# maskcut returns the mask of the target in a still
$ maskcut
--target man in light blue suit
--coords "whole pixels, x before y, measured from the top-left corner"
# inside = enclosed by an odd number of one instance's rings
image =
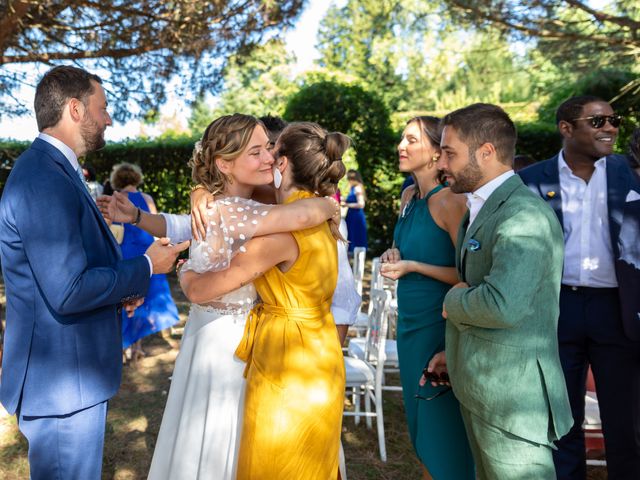
[[[554,459],[559,480],[582,480],[586,478],[584,435],[582,427],[585,414],[585,388],[588,365],[593,369],[604,435],[608,475],[611,480],[640,479],[640,309],[640,181],[623,156],[612,154],[621,120],[608,103],[595,96],[572,97],[558,107],[556,118],[559,131],[563,138],[562,150],[556,156],[518,172],[524,182],[553,208],[563,228],[565,248],[558,329],[559,349],[574,421],[570,432],[557,443]]]
[[[104,146],[104,131],[111,123],[100,78],[78,68],[64,66],[51,69],[38,83],[35,99],[35,109],[40,135],[18,159],[7,181],[0,204],[0,251],[7,298],[3,367],[0,382],[0,400],[9,413],[17,413],[19,429],[28,440],[31,478],[35,480],[67,479],[100,480],[107,402],[118,390],[121,376],[121,328],[116,310],[122,305],[129,310],[135,308],[148,289],[150,274],[170,271],[177,255],[187,244],[171,246],[165,238],[153,244],[144,256],[123,261],[119,248],[83,182],[77,158]]]

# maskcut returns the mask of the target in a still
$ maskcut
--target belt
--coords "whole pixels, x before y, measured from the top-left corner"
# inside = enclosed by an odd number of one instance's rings
[[[260,327],[267,313],[268,314],[281,317],[285,317],[287,321],[295,321],[302,322],[315,319],[331,312],[331,306],[330,302],[326,302],[318,306],[307,308],[290,308],[266,304],[259,304],[250,311],[245,327],[243,337],[234,354],[246,363],[244,374],[246,378],[251,361],[253,349],[257,331]]]
[[[589,294],[609,294],[617,292],[618,287],[593,287],[577,286],[573,286],[562,284],[561,287],[561,291],[578,293]]]

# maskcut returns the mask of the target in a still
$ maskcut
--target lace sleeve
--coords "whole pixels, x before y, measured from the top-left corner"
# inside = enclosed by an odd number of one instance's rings
[[[189,259],[183,267],[182,271],[192,270],[199,274],[208,271],[220,271],[228,268],[233,257],[240,252],[246,251],[244,244],[253,237],[261,220],[269,213],[273,206],[259,203],[252,200],[238,197],[230,197],[216,200],[208,211],[207,226],[207,234],[205,240],[191,243]]]

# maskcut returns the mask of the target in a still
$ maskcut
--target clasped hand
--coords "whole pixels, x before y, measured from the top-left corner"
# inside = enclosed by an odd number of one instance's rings
[[[402,277],[411,271],[410,265],[410,261],[402,260],[399,250],[396,248],[390,248],[383,253],[380,258],[381,263],[380,272],[381,275],[392,280],[396,280]]]
[[[420,386],[424,386],[431,379],[431,386],[446,385],[450,385],[447,367],[447,364],[445,351],[441,351],[433,356],[428,365],[423,372],[419,382]]]

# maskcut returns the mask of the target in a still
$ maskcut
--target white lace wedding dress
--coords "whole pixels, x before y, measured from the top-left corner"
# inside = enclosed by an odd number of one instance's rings
[[[249,284],[216,300],[208,306],[192,305],[175,365],[170,389],[148,477],[151,480],[234,480],[235,476],[244,402],[245,381],[243,373],[246,364],[233,355],[243,335],[246,318],[257,297],[255,288]],[[242,235],[242,240],[238,239],[240,233],[232,234],[225,230],[229,225],[223,226],[211,219],[213,228],[206,242],[193,244],[186,268],[201,272],[226,268],[234,253],[242,250],[242,244],[251,237],[251,232]],[[251,218],[258,216],[270,207],[256,207],[251,213],[247,223],[255,228]],[[236,216],[226,211],[232,206],[223,202],[226,216]],[[251,201],[238,199],[232,207]],[[237,232],[238,219],[230,219],[236,225],[230,229]]]

